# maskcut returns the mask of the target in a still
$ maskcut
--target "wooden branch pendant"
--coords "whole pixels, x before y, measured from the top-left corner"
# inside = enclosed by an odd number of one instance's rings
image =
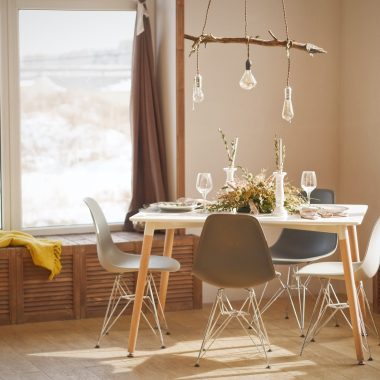
[[[231,43],[252,44],[270,47],[285,47],[293,48],[305,51],[311,55],[318,53],[328,53],[324,49],[315,45],[311,43],[302,43],[291,40],[290,41],[284,40],[279,40],[270,30],[269,33],[273,39],[270,40],[266,40],[256,37],[217,37],[211,34],[203,34],[199,36],[194,36],[186,34],[185,33],[184,38],[193,41],[192,49],[189,55],[191,56],[198,49],[201,44],[207,45],[209,43]]]

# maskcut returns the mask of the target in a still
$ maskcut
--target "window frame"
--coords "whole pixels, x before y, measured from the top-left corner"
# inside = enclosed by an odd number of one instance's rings
[[[20,107],[19,76],[18,11],[23,10],[51,10],[76,11],[137,11],[137,0],[0,0],[0,112],[1,146],[2,208],[1,213],[3,230],[23,230],[33,234],[45,234],[81,233],[93,231],[92,225],[58,226],[39,228],[22,228],[21,191],[21,168],[20,145]],[[111,223],[111,230],[121,230],[124,223]]]

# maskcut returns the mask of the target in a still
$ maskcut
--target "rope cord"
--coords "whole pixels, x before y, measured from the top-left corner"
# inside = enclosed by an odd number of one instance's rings
[[[287,76],[286,85],[289,86],[290,78],[291,63],[290,54],[291,41],[289,38],[289,32],[287,20],[286,9],[285,4],[285,0],[282,0],[282,5],[283,13],[285,28],[287,45],[286,46],[286,51],[288,63]]]
[[[247,57],[248,61],[250,57],[250,49],[249,38],[247,30],[248,28],[247,11],[247,0],[244,0],[244,22],[245,32],[245,36],[247,39]]]
[[[201,35],[202,34],[203,36],[204,34],[207,23],[209,11],[211,4],[212,0],[209,0],[206,12],[203,26]],[[199,43],[196,50],[196,74],[199,75]]]
[[[204,34],[207,23],[209,11],[211,4],[212,0],[209,0],[205,16],[205,18],[202,30],[202,35]]]

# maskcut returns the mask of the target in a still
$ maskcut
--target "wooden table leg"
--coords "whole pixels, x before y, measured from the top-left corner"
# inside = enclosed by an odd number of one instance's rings
[[[359,306],[358,299],[356,295],[356,291],[353,271],[348,230],[346,227],[342,227],[342,228],[339,234],[341,258],[342,260],[344,271],[345,282],[348,300],[350,313],[352,327],[357,359],[359,364],[364,364],[364,356],[362,342],[360,323],[359,312]]]
[[[166,298],[169,276],[169,272],[161,272],[161,276],[159,292],[159,299],[161,307],[160,310],[160,314],[161,314],[165,311]],[[174,239],[174,234],[175,230],[173,229],[167,229],[166,231],[164,247],[163,256],[171,257],[172,255],[172,251]],[[164,319],[164,315],[161,315],[161,318]]]
[[[150,223],[146,222],[145,226],[143,242],[142,246],[140,268],[138,274],[136,285],[135,299],[132,313],[130,329],[128,345],[128,357],[132,357],[135,350],[141,313],[142,306],[145,287],[148,270],[149,263],[149,259],[151,252],[154,230],[149,224]]]
[[[351,253],[351,257],[353,262],[359,262],[360,260],[359,248],[358,244],[357,231],[356,226],[348,226],[348,232],[350,243]],[[361,311],[364,319],[365,317],[366,319],[366,309],[363,294],[358,294]],[[356,287],[358,290],[359,284],[360,286],[359,282],[356,282]]]

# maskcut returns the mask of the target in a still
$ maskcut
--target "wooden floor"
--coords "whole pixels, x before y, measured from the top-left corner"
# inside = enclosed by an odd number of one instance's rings
[[[90,319],[2,326],[0,328],[0,380],[41,380],[54,379],[58,380],[139,379],[261,379],[272,379],[277,375],[279,379],[380,379],[380,347],[374,337],[369,338],[374,360],[361,367],[356,364],[353,342],[349,329],[345,324],[338,328],[332,325],[324,328],[315,343],[311,343],[300,358],[299,352],[302,341],[293,318],[287,320],[283,318],[284,303],[273,306],[264,316],[273,350],[270,354],[271,369],[266,369],[264,360],[250,344],[242,329],[238,325],[232,324],[202,360],[200,369],[194,366],[209,308],[194,311],[168,312],[167,318],[170,325],[171,335],[165,337],[167,349],[160,349],[158,341],[144,323],[140,330],[135,358],[126,358],[127,332],[129,316],[115,326],[108,336],[103,339],[100,349],[93,349],[101,323],[101,319]],[[380,315],[376,315],[376,323],[380,326]]]

